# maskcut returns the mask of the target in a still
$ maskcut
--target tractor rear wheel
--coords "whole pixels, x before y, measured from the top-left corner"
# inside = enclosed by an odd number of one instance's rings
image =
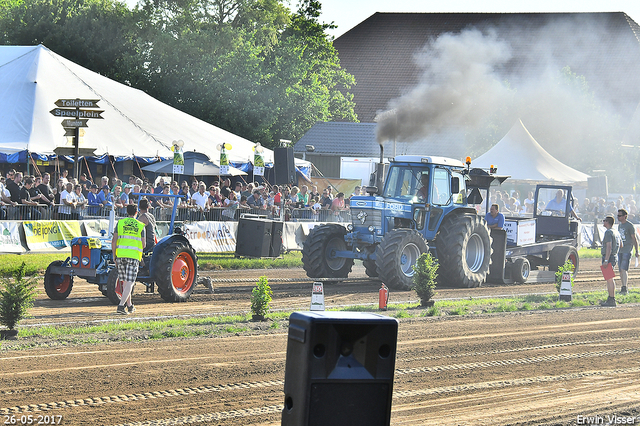
[[[110,300],[112,304],[117,305],[119,304],[122,297],[123,287],[123,281],[118,278],[118,271],[115,266],[109,273],[107,283],[106,297]]]
[[[378,275],[383,283],[390,288],[401,290],[410,290],[413,286],[413,278],[414,272],[413,268],[419,256],[428,250],[428,246],[426,241],[421,234],[414,230],[408,229],[398,229],[387,233],[376,249],[376,263]]]
[[[461,287],[473,288],[481,285],[486,279],[489,269],[491,258],[491,239],[486,222],[482,217],[475,214],[455,214],[446,217],[441,224],[436,240],[436,245],[439,265],[438,278],[443,284]]]
[[[62,266],[63,262],[64,261],[58,260],[51,263],[47,268],[44,278],[44,285],[45,291],[48,297],[53,300],[63,300],[68,297],[73,287],[73,277],[70,275],[55,274],[51,272],[51,268]]]
[[[188,244],[181,241],[175,241],[164,247],[159,255],[157,265],[157,269],[153,272],[159,293],[164,301],[171,302],[183,302],[188,300],[196,284],[197,274],[197,259],[194,249]]]
[[[352,269],[354,263],[353,259],[334,256],[336,251],[344,251],[348,249],[344,238],[346,234],[346,230],[344,226],[333,224],[326,224],[317,226],[311,230],[303,245],[302,256],[303,267],[309,278],[318,278],[322,277],[331,278],[343,278],[348,276]]]

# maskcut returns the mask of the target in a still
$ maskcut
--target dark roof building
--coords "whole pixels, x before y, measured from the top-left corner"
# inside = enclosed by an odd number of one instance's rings
[[[473,26],[483,32],[495,30],[499,39],[507,40],[512,46],[513,56],[505,66],[510,73],[537,75],[552,62],[560,68],[568,66],[576,73],[586,77],[590,87],[600,96],[609,100],[626,112],[632,111],[640,100],[640,26],[623,12],[603,12],[599,13],[376,13],[336,39],[333,44],[338,51],[342,67],[355,76],[357,84],[349,90],[354,96],[358,118],[362,122],[373,122],[378,112],[386,110],[389,100],[399,97],[419,82],[421,71],[416,62],[416,54],[428,44],[444,33],[458,33]]]
[[[622,11],[596,13],[376,13],[333,41],[343,68],[355,76],[356,84],[349,91],[354,95],[355,111],[361,123],[318,123],[296,145],[295,150],[299,157],[306,145],[314,145],[316,151],[306,157],[328,176],[338,177],[340,157],[378,156],[377,132],[380,140],[395,141],[395,154],[438,155],[461,159],[467,155],[479,156],[500,140],[517,120],[522,120],[541,145],[558,159],[587,173],[591,170],[613,167],[616,147],[627,129],[624,139],[640,139],[640,131],[633,133],[630,123],[640,101],[640,26]],[[475,95],[478,81],[456,80],[458,74],[474,74],[476,66],[491,79],[487,95],[502,91],[491,103],[485,104]],[[498,60],[483,62],[482,56],[473,50],[473,41],[493,54],[491,42],[506,50],[497,54]],[[464,49],[455,57],[455,42],[447,49],[446,42],[456,38],[463,39]],[[374,125],[377,116],[393,107],[394,114],[383,114],[382,125]],[[466,116],[455,117],[456,107],[466,104]],[[468,119],[468,111],[485,115],[474,122]],[[385,157],[393,156],[393,148],[385,142]],[[575,156],[576,146],[589,155]],[[479,34],[478,40],[464,38],[469,34]],[[439,92],[428,91],[439,84],[443,89]],[[335,157],[330,165],[328,157]]]
[[[317,122],[294,146],[294,152],[298,158],[304,158],[313,163],[326,177],[340,177],[340,167],[341,157],[368,158],[380,158],[380,146],[376,139],[376,123],[328,122]],[[425,155],[440,156],[457,158],[461,152],[464,152],[464,137],[462,133],[449,132],[445,134],[440,133],[426,139],[410,143],[394,141],[385,141],[383,154],[386,159],[397,155]]]

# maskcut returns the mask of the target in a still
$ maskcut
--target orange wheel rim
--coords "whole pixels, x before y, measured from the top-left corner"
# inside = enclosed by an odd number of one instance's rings
[[[183,293],[188,292],[191,288],[195,279],[193,258],[186,253],[180,253],[173,262],[171,275],[173,288],[178,292]]]
[[[573,265],[574,267],[574,271],[577,264],[578,262],[576,256],[573,254],[572,253],[569,257],[569,259]]]
[[[115,291],[116,295],[120,298],[122,298],[123,288],[123,281],[118,279],[115,287]]]
[[[55,286],[55,290],[59,293],[64,293],[69,289],[71,281],[71,279],[69,275],[60,275],[58,280],[57,281],[57,285]]]

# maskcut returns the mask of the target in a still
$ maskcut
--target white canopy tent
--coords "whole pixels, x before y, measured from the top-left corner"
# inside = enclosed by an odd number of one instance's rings
[[[42,45],[34,46],[0,46],[0,151],[4,156],[26,151],[46,156],[54,154],[54,150],[59,147],[71,147],[61,124],[63,119],[50,113],[58,99],[99,99],[98,110],[103,110],[102,119],[90,119],[80,148],[95,148],[94,156],[112,155],[118,157],[173,158],[171,147],[174,140],[184,140],[184,150],[207,154],[215,164],[219,164],[219,152],[216,147],[222,143],[231,144],[232,149],[227,151],[228,161],[237,166],[253,162],[254,143],[182,112],[155,99],[141,91],[109,79],[76,64],[56,54]],[[265,163],[273,163],[273,151],[265,149],[263,155]],[[296,160],[297,166],[308,166],[308,161]]]
[[[492,165],[496,166],[500,175],[511,175],[510,182],[514,180],[545,183],[562,183],[567,184],[586,183],[589,176],[562,163],[545,151],[531,135],[519,119],[510,130],[497,144],[484,154],[473,161],[473,167],[488,168]]]

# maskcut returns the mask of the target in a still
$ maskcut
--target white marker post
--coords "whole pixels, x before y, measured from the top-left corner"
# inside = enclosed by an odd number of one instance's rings
[[[564,271],[562,275],[559,300],[568,302],[572,301],[572,288],[571,283],[572,273],[568,271]]]
[[[314,282],[312,289],[312,296],[310,310],[313,311],[325,311],[324,294],[323,282]]]

